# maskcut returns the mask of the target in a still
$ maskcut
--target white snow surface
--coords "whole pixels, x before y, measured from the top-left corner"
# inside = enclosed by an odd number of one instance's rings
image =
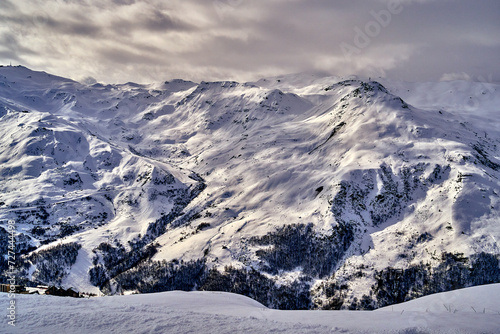
[[[235,294],[216,292],[183,292],[175,291],[163,293],[78,299],[63,297],[28,295],[16,295],[16,326],[1,324],[0,333],[46,334],[61,333],[229,333],[405,333],[497,333],[500,329],[500,304],[498,300],[500,293],[500,284],[493,284],[431,295],[419,299],[373,311],[282,311],[269,309],[249,298]],[[9,302],[8,294],[0,293],[0,308],[5,310]]]
[[[200,216],[188,224],[173,226],[155,240],[160,246],[154,260],[197,259],[206,255],[207,263],[214,265],[258,266],[256,247],[248,243],[249,238],[271,232],[278,226],[291,223],[313,223],[317,231],[327,232],[337,225],[339,217],[357,227],[354,241],[337,267],[336,277],[352,277],[362,264],[367,272],[388,267],[404,268],[411,264],[434,260],[442,251],[463,253],[467,256],[482,251],[499,254],[500,227],[500,173],[495,166],[500,166],[499,85],[486,83],[448,82],[418,84],[384,81],[388,93],[374,83],[367,83],[365,91],[360,80],[340,84],[346,78],[297,75],[270,78],[253,83],[217,82],[196,83],[180,80],[156,84],[86,85],[22,67],[1,67],[0,72],[0,203],[0,220],[16,219],[18,232],[28,233],[35,226],[47,227],[46,235],[58,238],[46,247],[60,243],[59,234],[63,225],[80,228],[62,240],[82,244],[77,261],[62,284],[89,292],[97,291],[85,275],[92,264],[92,250],[102,242],[118,241],[124,244],[145,233],[149,224],[172,210],[173,204],[165,192],[191,190],[198,182],[191,177],[194,171],[203,178],[207,188],[182,211],[197,212]],[[376,226],[372,224],[368,209],[361,213],[349,206],[338,218],[333,215],[331,201],[339,193],[342,180],[362,187],[369,183],[375,185],[360,205],[366,207],[384,192],[380,166],[385,166],[402,188],[402,172],[410,169],[422,185],[398,213]],[[351,293],[359,296],[368,292],[372,281],[362,278],[351,282]],[[45,226],[35,214],[19,220],[20,214],[44,206],[50,216]],[[441,181],[428,182],[437,164],[443,167]],[[154,178],[173,177],[170,184],[153,183]],[[418,244],[417,238],[427,231],[434,237]],[[477,157],[489,160],[489,166],[479,163]],[[200,223],[210,224],[209,228],[197,229]],[[473,150],[479,144],[485,156]],[[32,235],[35,245],[39,246],[38,236]],[[281,277],[294,276],[285,271]],[[314,190],[323,187],[320,194]]]

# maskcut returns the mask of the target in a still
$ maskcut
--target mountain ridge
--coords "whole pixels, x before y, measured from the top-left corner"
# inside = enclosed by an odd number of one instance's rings
[[[4,135],[0,152],[2,167],[1,221],[15,220],[23,242],[24,261],[18,265],[26,280],[55,283],[114,294],[123,291],[160,291],[178,288],[223,289],[250,295],[264,304],[280,308],[373,308],[421,294],[444,291],[447,280],[454,279],[443,274],[443,263],[461,263],[462,286],[480,282],[472,271],[492,269],[486,280],[498,281],[498,247],[499,135],[492,115],[499,90],[490,83],[485,98],[474,105],[465,105],[463,111],[446,108],[431,108],[432,90],[422,108],[408,104],[390,90],[403,91],[403,83],[389,82],[389,89],[379,83],[331,77],[277,79],[240,84],[235,82],[195,83],[177,80],[150,85],[86,85],[22,68],[2,67],[0,73],[1,128]],[[61,265],[61,277],[54,277],[42,264],[52,257],[50,247],[60,243],[79,245],[74,263]],[[254,287],[236,291],[240,279],[264,285],[272,298],[259,296]],[[385,284],[394,284],[395,277],[407,285],[394,300],[384,295]],[[163,280],[174,275],[185,279],[171,286]],[[488,111],[472,117],[463,112],[472,108]],[[430,277],[416,277],[413,273],[417,268]],[[491,122],[472,123],[478,116]],[[302,296],[294,303],[288,294]],[[421,281],[433,282],[423,289]],[[478,82],[475,91],[487,86]],[[157,277],[163,267],[166,277]],[[401,270],[391,274],[390,268]]]

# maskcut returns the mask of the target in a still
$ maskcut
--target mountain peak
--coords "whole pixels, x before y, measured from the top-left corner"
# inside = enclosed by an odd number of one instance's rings
[[[456,88],[455,83],[410,84],[370,81],[319,75],[297,74],[242,84],[230,81],[196,83],[179,79],[157,84],[82,85],[74,81],[23,68],[0,69],[0,129],[4,135],[0,147],[0,217],[5,235],[9,219],[16,222],[22,266],[20,276],[35,283],[71,285],[86,291],[101,291],[108,294],[137,291],[142,292],[182,289],[224,290],[249,294],[265,305],[281,308],[372,308],[452,288],[455,275],[446,271],[447,266],[458,267],[459,287],[500,280],[494,267],[500,253],[496,220],[500,199],[500,163],[498,122],[489,113],[471,114],[442,105],[442,93]],[[497,86],[488,84],[486,95],[477,95],[475,90],[467,92],[482,104],[490,106],[499,98]],[[394,295],[388,290],[398,282],[405,282]],[[491,270],[491,276],[477,277],[477,272]]]

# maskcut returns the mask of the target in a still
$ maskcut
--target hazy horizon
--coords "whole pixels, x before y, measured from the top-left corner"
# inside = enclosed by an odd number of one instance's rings
[[[492,0],[477,1],[399,0],[354,1],[300,0],[234,0],[194,1],[124,0],[19,1],[5,0],[0,5],[0,63],[25,66],[81,81],[90,77],[104,83],[139,82],[155,82],[177,78],[196,81],[234,80],[239,81],[252,81],[260,78],[300,72],[322,72],[341,76],[354,75],[380,77],[409,81],[431,81],[460,79],[477,81],[498,82],[500,77],[498,62],[500,54],[500,2]]]

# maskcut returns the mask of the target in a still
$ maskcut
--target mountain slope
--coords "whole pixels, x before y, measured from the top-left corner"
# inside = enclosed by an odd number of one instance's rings
[[[421,108],[408,104],[379,83],[299,75],[242,84],[234,82],[196,83],[179,80],[151,85],[86,85],[20,67],[0,67],[1,128],[4,134],[0,154],[2,160],[0,214],[5,227],[8,219],[14,219],[24,245],[18,250],[26,254],[19,265],[23,277],[47,283],[73,285],[82,290],[100,289],[106,293],[135,290],[145,292],[184,289],[224,290],[246,294],[269,306],[280,308],[374,308],[453,288],[500,281],[498,261],[500,169],[499,134],[494,107],[477,104],[475,111],[486,111],[472,116],[452,108],[432,108],[432,101],[442,102],[442,98],[432,98],[432,89]],[[390,82],[385,85],[401,92],[407,87],[423,93],[409,84]],[[489,97],[495,102],[499,87],[489,83]],[[59,257],[76,252],[73,262],[61,261]],[[64,248],[54,248],[63,239]],[[58,276],[49,268],[60,268]]]

